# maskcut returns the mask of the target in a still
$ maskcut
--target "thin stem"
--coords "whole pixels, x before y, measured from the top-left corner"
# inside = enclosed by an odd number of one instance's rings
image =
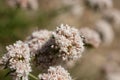
[[[30,73],[29,72],[29,76],[34,79],[37,80],[38,80],[38,78]]]

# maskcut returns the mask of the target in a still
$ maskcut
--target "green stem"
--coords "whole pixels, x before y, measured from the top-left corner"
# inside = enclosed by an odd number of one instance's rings
[[[38,78],[30,73],[29,72],[29,76],[34,79],[37,80],[38,80]]]

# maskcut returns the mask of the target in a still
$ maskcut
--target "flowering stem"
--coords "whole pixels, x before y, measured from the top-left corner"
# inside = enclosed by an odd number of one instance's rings
[[[35,76],[29,73],[29,76],[35,80],[37,80],[39,79]]]

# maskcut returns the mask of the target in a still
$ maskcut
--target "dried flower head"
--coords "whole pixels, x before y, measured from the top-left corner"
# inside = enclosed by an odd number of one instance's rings
[[[69,72],[68,74],[68,70],[67,72],[63,67],[59,66],[55,66],[57,67],[51,67],[48,69],[48,73],[41,74],[37,77],[39,77],[39,80],[72,80],[72,77],[71,79]]]
[[[103,11],[104,10],[109,9],[113,7],[113,3],[112,0],[85,0],[85,2],[87,5],[88,6],[95,10]]]
[[[103,18],[109,22],[111,25],[111,23],[116,26],[116,29],[119,25],[120,27],[120,11],[115,9],[109,9],[111,10],[107,10],[103,12]]]
[[[57,48],[58,46],[59,50],[59,56],[63,58],[63,60],[75,59],[79,58],[84,50],[84,45],[83,47],[84,43],[83,45],[83,40],[79,34],[78,30],[74,28],[69,27],[71,26],[65,25],[62,24],[59,28],[58,26],[56,30],[53,34],[53,36],[55,40],[55,44]]]
[[[31,36],[30,35],[26,41],[26,44],[27,42],[30,48],[31,53],[34,57],[35,53],[37,53],[49,39],[51,35],[51,32],[47,30],[39,30],[41,31],[37,31],[33,32]]]
[[[28,9],[37,10],[38,8],[38,0],[6,0],[9,6],[14,7],[20,7],[24,9]]]
[[[97,32],[101,35],[102,42],[106,45],[108,45],[112,42],[114,37],[114,33],[111,25],[105,21],[103,20],[98,21],[95,25],[95,28]]]
[[[12,71],[14,71],[14,75],[15,74],[14,76],[17,78],[14,80],[20,80],[20,79],[24,80],[28,80],[28,75],[30,71],[31,73],[30,60],[30,50],[28,44],[25,43],[21,41],[17,41],[15,44],[7,46],[6,49],[7,47],[7,53],[3,56],[2,60],[3,58],[3,64],[7,67]]]
[[[101,41],[100,36],[95,30],[85,27],[80,29],[80,33],[83,37],[84,36],[85,39],[84,40],[85,44],[90,45],[96,48],[100,45]]]

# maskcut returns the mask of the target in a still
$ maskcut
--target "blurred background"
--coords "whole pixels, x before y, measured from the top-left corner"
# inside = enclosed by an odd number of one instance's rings
[[[86,0],[27,0],[0,0],[0,58],[6,52],[5,47],[8,45],[13,43],[18,40],[26,40],[27,37],[34,31],[42,29],[53,30],[58,26],[63,23],[63,24],[67,24],[76,28],[79,29],[83,27],[89,27],[94,28],[94,24],[98,21],[102,19],[103,19],[104,13],[104,7],[100,8],[101,9],[94,10],[90,5],[86,3]],[[70,68],[69,71],[74,80],[120,80],[120,26],[119,24],[115,25],[112,24],[112,28],[114,32],[114,38],[112,42],[108,45],[101,45],[97,48],[90,48],[89,50],[87,47],[82,57],[71,70]],[[112,9],[116,9],[119,13],[120,5],[120,0],[113,0],[112,5],[113,3]],[[0,80],[10,80],[10,76],[5,77],[6,73],[6,70],[0,70]],[[120,15],[118,12],[118,18],[117,22],[120,23]],[[108,2],[112,0],[106,0],[106,5]],[[102,6],[107,6],[105,5],[101,5],[102,3],[97,7]],[[95,0],[98,1],[100,0]]]

